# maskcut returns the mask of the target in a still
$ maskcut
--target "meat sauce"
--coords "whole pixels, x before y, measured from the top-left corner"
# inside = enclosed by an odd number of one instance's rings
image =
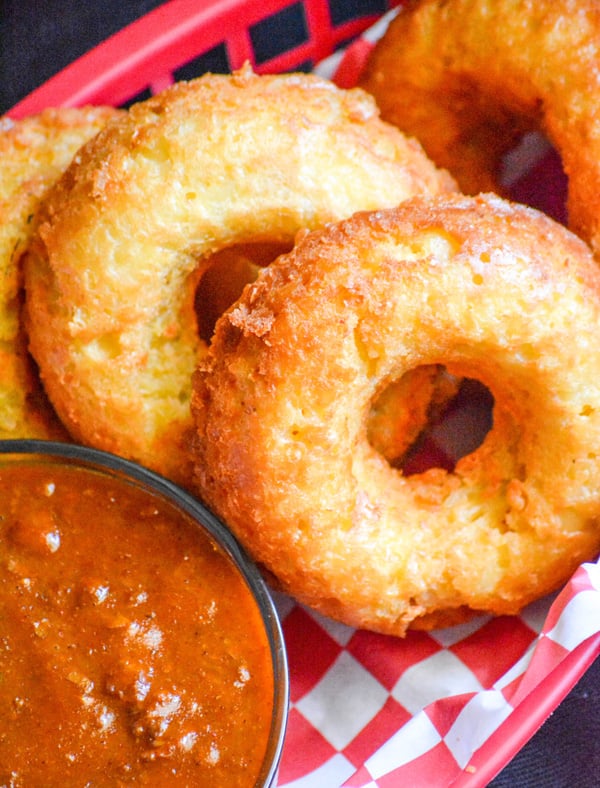
[[[121,480],[70,465],[19,464],[0,468],[0,786],[167,784],[202,786],[253,786],[264,759],[271,723],[273,696],[273,671],[268,639],[257,604],[228,555],[188,517],[169,503]]]

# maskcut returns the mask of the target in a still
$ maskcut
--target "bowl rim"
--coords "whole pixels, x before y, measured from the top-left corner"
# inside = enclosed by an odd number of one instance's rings
[[[66,461],[70,464],[111,475],[124,477],[138,486],[148,488],[191,517],[200,528],[204,528],[225,552],[241,574],[257,604],[269,643],[273,674],[273,708],[268,742],[262,766],[254,788],[269,788],[275,781],[283,748],[287,724],[289,701],[289,668],[284,638],[279,615],[266,582],[256,564],[226,525],[204,503],[170,480],[137,463],[106,451],[78,444],[32,438],[28,439],[0,439],[0,470],[3,458],[8,455],[35,456],[57,461]]]

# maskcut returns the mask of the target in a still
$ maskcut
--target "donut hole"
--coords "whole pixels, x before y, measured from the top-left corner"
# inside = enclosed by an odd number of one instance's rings
[[[526,133],[520,138],[516,145],[506,152],[501,160],[500,171],[498,175],[500,183],[508,198],[540,210],[566,226],[568,217],[566,207],[568,180],[563,168],[561,158],[557,151],[542,133],[535,131]]]
[[[494,399],[489,389],[478,379],[456,377],[441,365],[422,365],[408,372],[401,378],[388,383],[372,402],[367,419],[367,440],[393,467],[402,471],[406,477],[433,468],[440,468],[452,472],[459,460],[479,448],[492,427]]]
[[[195,308],[199,337],[207,343],[211,342],[217,320],[240,296],[245,286],[255,280],[260,269],[267,266],[279,255],[291,250],[293,244],[279,241],[257,241],[232,245],[215,252],[205,263],[206,269],[197,285],[195,293]]]

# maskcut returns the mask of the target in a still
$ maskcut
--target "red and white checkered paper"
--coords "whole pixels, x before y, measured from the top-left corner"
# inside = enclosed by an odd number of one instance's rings
[[[479,756],[496,731],[516,740],[518,749],[544,720],[533,715],[523,720],[516,713],[522,704],[525,708],[541,686],[558,702],[580,673],[568,657],[584,646],[580,661],[581,671],[600,650],[600,564],[583,564],[557,598],[541,600],[514,617],[480,618],[464,625],[428,633],[411,632],[404,640],[349,628],[326,619],[284,597],[277,597],[289,658],[291,678],[290,715],[278,781],[279,788],[380,788],[484,785],[505,763],[496,761],[491,775],[488,762],[480,763]],[[547,704],[545,716],[553,707]]]
[[[600,562],[582,565],[561,593],[531,605],[517,617],[483,618],[455,627],[428,633],[411,631],[404,640],[350,628],[324,618],[284,596],[275,597],[283,623],[291,674],[290,715],[278,780],[279,788],[368,788],[484,786],[530,737],[600,651]],[[564,177],[555,155],[535,137],[525,142],[505,174],[515,199],[531,204],[564,221]],[[353,86],[373,43],[386,27],[390,14],[346,49],[316,69],[345,87]],[[471,429],[478,413],[454,411],[429,437],[426,452],[437,462],[460,451],[461,434]]]

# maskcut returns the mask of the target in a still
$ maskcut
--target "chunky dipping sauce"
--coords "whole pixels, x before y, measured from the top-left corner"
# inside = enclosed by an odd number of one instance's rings
[[[269,740],[274,694],[272,657],[260,610],[230,558],[192,520],[165,501],[121,480],[69,465],[18,462],[0,467],[0,786],[92,786],[129,784],[211,786],[253,786],[260,771]]]

